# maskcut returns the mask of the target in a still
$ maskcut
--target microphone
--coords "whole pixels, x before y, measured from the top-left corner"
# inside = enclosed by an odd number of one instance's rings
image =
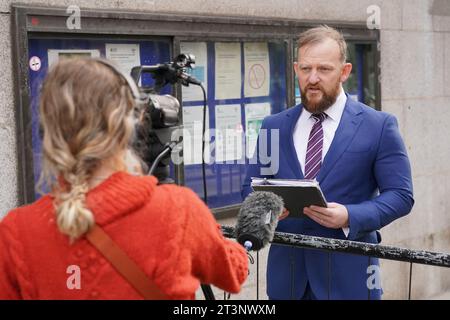
[[[250,194],[244,201],[239,212],[235,229],[236,233],[236,238],[239,243],[245,247],[247,251],[253,250],[258,251],[267,245],[273,238],[275,229],[278,223],[278,218],[282,213],[284,206],[282,198],[271,192],[261,191],[257,191]]]
[[[137,84],[138,83],[142,73],[150,73],[155,80],[155,87],[156,91],[161,90],[167,83],[174,84],[178,82],[185,86],[190,86],[188,84],[201,85],[201,81],[185,72],[188,68],[192,69],[195,65],[195,56],[191,54],[184,54],[182,53],[177,56],[174,61],[162,64],[152,65],[143,65],[132,68],[131,76]]]
[[[188,84],[201,85],[201,82],[194,77],[184,72],[180,72],[178,75],[178,76],[180,80],[183,85],[188,86]]]

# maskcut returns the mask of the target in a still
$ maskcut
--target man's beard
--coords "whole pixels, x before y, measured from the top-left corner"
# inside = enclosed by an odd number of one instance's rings
[[[309,85],[303,90],[301,90],[301,100],[306,110],[313,114],[317,114],[321,113],[325,111],[334,104],[340,92],[340,82],[337,82],[335,87],[329,92],[327,92],[319,85]],[[314,103],[307,98],[307,89],[314,88],[319,89],[322,93],[322,98],[316,103]]]

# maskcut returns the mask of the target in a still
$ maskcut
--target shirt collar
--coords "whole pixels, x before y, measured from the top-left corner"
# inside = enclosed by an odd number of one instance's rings
[[[347,97],[342,87],[341,86],[340,92],[334,104],[329,108],[325,111],[325,112],[330,119],[334,121],[340,121],[340,119],[344,110],[346,104],[347,98]]]

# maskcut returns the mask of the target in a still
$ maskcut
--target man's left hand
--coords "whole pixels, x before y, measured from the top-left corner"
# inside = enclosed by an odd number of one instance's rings
[[[315,206],[312,206],[304,208],[304,213],[310,218],[321,225],[330,228],[336,229],[348,227],[348,212],[345,206],[337,203],[332,202],[327,204],[328,206],[327,208]]]

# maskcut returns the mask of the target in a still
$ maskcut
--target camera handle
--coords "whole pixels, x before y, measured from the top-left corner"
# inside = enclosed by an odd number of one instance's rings
[[[166,145],[159,155],[156,158],[152,164],[152,165],[149,171],[148,170],[148,175],[153,175],[154,172],[161,160],[165,157],[169,155],[176,146],[177,146],[178,142],[170,142],[166,144]]]

